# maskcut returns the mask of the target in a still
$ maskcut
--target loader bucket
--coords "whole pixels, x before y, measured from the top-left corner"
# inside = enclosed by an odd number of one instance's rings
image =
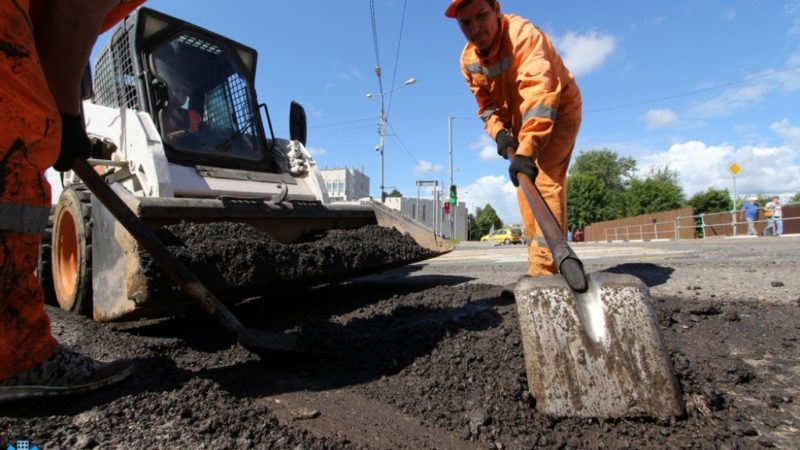
[[[201,269],[196,275],[222,300],[231,301],[249,296],[262,295],[272,287],[283,285],[311,285],[346,280],[438,256],[454,249],[453,243],[434,235],[433,231],[376,202],[350,205],[327,205],[316,202],[294,202],[274,203],[258,200],[164,198],[136,197],[115,183],[112,188],[145,224],[158,233],[161,227],[201,224],[208,227],[221,223],[247,224],[255,232],[281,244],[300,245],[297,239],[318,233],[374,226],[393,228],[410,237],[420,249],[411,256],[400,255],[365,265],[330,265],[313,272],[296,271],[290,278],[265,277],[263,283],[219,292]],[[184,309],[188,304],[166,277],[159,274],[155,276],[138,244],[97,199],[92,198],[93,241],[93,318],[99,321],[159,316]],[[282,263],[289,265],[303,263],[289,260]],[[220,264],[226,264],[222,255]],[[190,270],[197,270],[188,263]]]
[[[546,415],[560,417],[616,418],[646,416],[667,419],[684,415],[684,407],[680,390],[655,317],[651,310],[649,290],[638,278],[628,275],[604,273],[587,274],[589,287],[585,294],[574,293],[562,276],[524,277],[518,281],[515,290],[529,389],[536,401],[536,409]]]

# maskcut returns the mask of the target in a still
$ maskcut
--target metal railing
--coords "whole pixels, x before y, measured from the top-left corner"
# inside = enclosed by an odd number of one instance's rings
[[[714,213],[680,217],[677,220],[685,219],[694,223],[693,225],[678,226],[678,229],[685,228],[694,228],[699,238],[735,236],[748,235],[748,221],[743,218],[741,211],[727,211]],[[759,219],[752,221],[757,235],[764,235],[765,229],[770,229],[769,225],[775,221],[773,219],[764,217],[764,208],[759,208]],[[783,225],[784,234],[795,234],[794,226],[788,224],[800,224],[800,216],[784,214],[781,218]],[[784,212],[799,204],[782,205]],[[770,236],[775,234],[776,223],[772,225]]]

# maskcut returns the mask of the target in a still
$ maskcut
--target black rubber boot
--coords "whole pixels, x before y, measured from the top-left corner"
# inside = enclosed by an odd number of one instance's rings
[[[18,375],[0,382],[0,403],[12,401],[26,400],[35,398],[74,395],[94,391],[120,382],[129,376],[134,370],[134,362],[125,360],[120,360],[109,363],[100,362],[71,350],[63,346],[59,346],[49,358],[33,368]]]

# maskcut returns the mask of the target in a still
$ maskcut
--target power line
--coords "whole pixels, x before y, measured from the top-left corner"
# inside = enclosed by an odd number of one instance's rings
[[[419,161],[413,156],[411,152],[391,124],[387,122],[387,124],[394,134],[389,136],[395,138],[408,157],[414,164],[418,165]]]
[[[381,75],[380,70],[379,45],[377,31],[377,25],[375,11],[374,0],[370,0],[369,4],[370,6],[371,23],[373,38],[373,43],[375,52],[376,64],[376,72],[378,80],[379,86],[379,91],[382,97],[383,95],[382,79]]]
[[[401,17],[401,22],[396,51],[396,55],[392,79],[390,86],[396,86],[396,78],[399,61],[400,47],[402,39],[404,27],[405,16],[406,10],[407,0],[404,0],[403,10]],[[391,93],[389,97],[389,103],[387,109],[387,114],[391,110],[391,106],[394,93]]]
[[[684,92],[667,96],[650,99],[634,102],[584,111],[586,113],[603,112],[664,101],[696,94],[718,89],[744,84],[755,80],[773,76],[777,74],[796,70],[800,69],[800,65],[787,68],[776,70],[750,78],[742,80],[724,83],[708,87]]]

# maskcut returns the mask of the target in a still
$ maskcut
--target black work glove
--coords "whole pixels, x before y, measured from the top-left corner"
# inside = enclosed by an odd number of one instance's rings
[[[504,129],[498,132],[495,139],[497,144],[497,151],[498,155],[505,159],[508,159],[507,151],[508,147],[512,147],[516,151],[519,145],[517,141],[511,137],[508,131]]]
[[[536,177],[538,174],[538,169],[531,158],[524,156],[515,156],[513,159],[509,167],[509,175],[512,182],[515,187],[519,187],[519,183],[517,179],[517,173],[522,173],[528,176],[531,180],[531,182],[535,182]]]
[[[89,158],[91,151],[91,144],[85,130],[83,119],[80,115],[69,115],[61,113],[62,125],[62,130],[60,154],[53,166],[55,170],[62,172],[70,170],[75,157]]]

